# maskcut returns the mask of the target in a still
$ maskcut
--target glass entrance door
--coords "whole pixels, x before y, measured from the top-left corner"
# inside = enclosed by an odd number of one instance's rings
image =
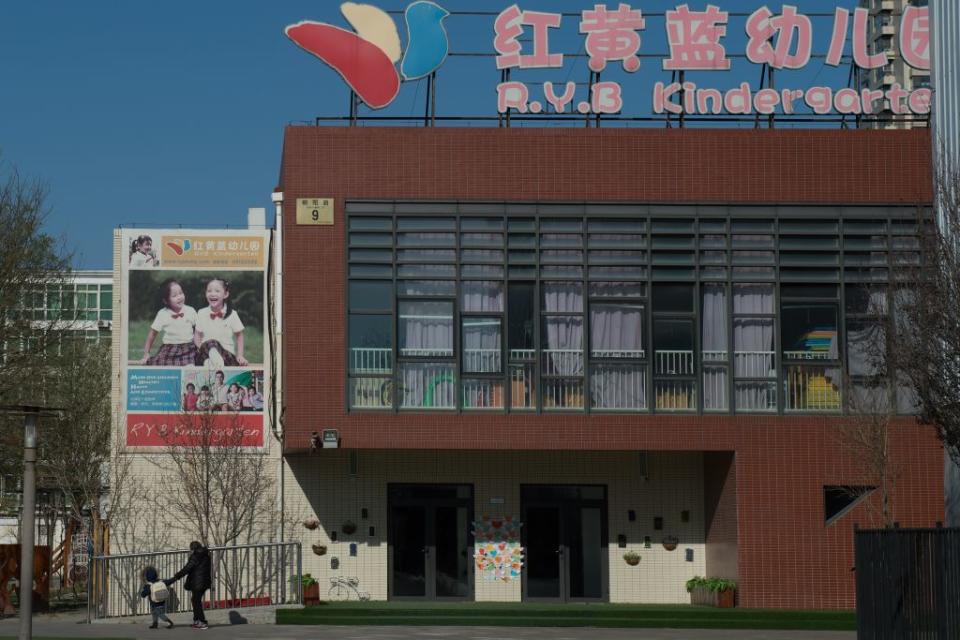
[[[473,594],[473,579],[471,555],[472,539],[471,529],[473,506],[472,487],[468,485],[389,485],[388,490],[389,523],[390,599],[470,599]]]
[[[522,511],[524,524],[522,532],[526,557],[524,567],[524,598],[529,600],[578,601],[607,600],[606,488],[602,486],[551,486],[525,486],[521,488]]]

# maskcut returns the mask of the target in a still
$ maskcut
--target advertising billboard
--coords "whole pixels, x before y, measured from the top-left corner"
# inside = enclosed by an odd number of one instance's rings
[[[120,266],[122,285],[120,348],[121,352],[121,401],[128,447],[221,446],[264,447],[269,376],[266,268],[269,243],[268,231],[139,230],[124,231]]]

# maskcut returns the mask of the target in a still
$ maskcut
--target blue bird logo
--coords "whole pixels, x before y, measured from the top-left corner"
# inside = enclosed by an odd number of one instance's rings
[[[401,63],[401,73],[405,80],[421,78],[433,72],[444,62],[449,50],[448,36],[442,21],[451,14],[442,7],[428,0],[420,0],[409,5],[405,11],[408,39],[407,47]]]

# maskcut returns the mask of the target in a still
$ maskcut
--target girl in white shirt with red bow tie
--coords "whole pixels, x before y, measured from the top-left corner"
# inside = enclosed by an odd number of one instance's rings
[[[199,310],[195,336],[197,351],[196,365],[201,366],[208,364],[212,367],[218,369],[224,366],[245,366],[249,363],[244,356],[244,326],[235,310],[226,305],[230,295],[229,283],[221,278],[213,278],[208,283],[206,289],[206,298],[209,306]]]
[[[194,364],[197,354],[197,350],[194,340],[194,332],[197,321],[197,313],[195,309],[185,304],[186,297],[181,284],[177,280],[169,279],[161,284],[161,298],[163,306],[157,313],[144,344],[143,355],[138,364],[156,366],[186,366]],[[155,355],[151,355],[153,344],[159,333],[163,334],[161,347]]]

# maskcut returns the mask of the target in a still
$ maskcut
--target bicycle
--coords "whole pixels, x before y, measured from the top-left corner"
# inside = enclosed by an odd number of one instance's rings
[[[357,600],[366,601],[370,599],[369,593],[364,591],[359,590],[359,579],[355,577],[336,576],[330,578],[331,585],[328,591],[328,600],[337,600],[341,601],[350,600],[352,595],[356,597]]]

